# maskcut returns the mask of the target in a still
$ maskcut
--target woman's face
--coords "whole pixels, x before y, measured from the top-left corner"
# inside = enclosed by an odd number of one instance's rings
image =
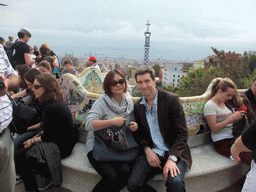
[[[113,95],[113,96],[118,95],[122,95],[124,93],[125,89],[125,81],[120,75],[116,74],[115,73],[113,80],[110,82],[111,86],[111,91]]]
[[[37,80],[36,78],[34,81],[34,84],[32,90],[34,93],[36,99],[40,99],[45,91],[45,88],[41,86],[41,85]]]
[[[232,99],[235,93],[235,90],[232,88],[228,88],[227,91],[223,92],[220,88],[219,90],[220,96],[220,101],[223,103],[227,102],[227,101]]]
[[[25,82],[30,90],[32,90],[33,86],[33,83],[30,82],[25,79]]]

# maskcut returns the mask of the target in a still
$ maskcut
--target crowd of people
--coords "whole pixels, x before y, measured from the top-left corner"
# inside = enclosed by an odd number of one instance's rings
[[[94,103],[85,120],[85,128],[88,132],[85,148],[89,161],[102,178],[94,187],[93,192],[101,192],[107,189],[113,192],[119,192],[125,187],[131,192],[147,191],[152,192],[157,191],[149,185],[148,181],[159,173],[163,173],[165,180],[166,191],[186,191],[184,180],[186,169],[192,167],[192,159],[189,147],[187,143],[188,133],[184,110],[178,95],[157,88],[154,70],[149,67],[138,68],[135,74],[135,79],[142,96],[135,104],[126,93],[128,84],[123,73],[118,70],[111,70],[106,74],[103,84],[104,93]],[[25,29],[21,29],[18,33],[18,40],[13,43],[13,36],[9,36],[9,40],[5,43],[4,39],[0,37],[0,83],[2,88],[0,92],[0,167],[0,187],[7,192],[14,192],[16,182],[23,180],[26,191],[30,192],[44,190],[51,185],[60,186],[62,182],[61,165],[60,160],[70,155],[77,140],[77,133],[74,127],[71,112],[67,105],[63,100],[61,88],[57,80],[59,76],[58,69],[60,65],[57,57],[48,44],[43,43],[39,49],[31,47],[27,44],[32,35]],[[243,191],[255,191],[256,187],[255,179],[256,175],[255,155],[256,147],[255,141],[256,127],[255,117],[256,105],[256,78],[252,83],[252,87],[243,94],[239,94],[233,81],[228,78],[219,78],[213,83],[208,102],[204,106],[203,112],[211,132],[211,136],[215,150],[222,155],[251,165],[251,170],[247,175]],[[116,141],[121,138],[128,147],[126,136],[121,128],[125,126],[131,132],[130,136],[134,139],[138,147],[138,154],[131,160],[118,160],[123,153],[115,154],[117,160],[103,160],[97,158],[98,133],[106,129],[109,135],[105,138],[106,142]],[[34,124],[19,132],[13,142],[9,128],[12,120],[12,99],[23,97],[23,102],[37,111],[37,118]],[[77,76],[78,72],[73,67],[72,60],[68,58],[64,62],[65,68],[61,74],[70,73]],[[97,68],[96,58],[93,56],[88,59],[88,66]],[[110,130],[114,127],[120,127],[120,130],[112,135]],[[38,183],[35,174],[39,174],[43,178],[43,182]],[[9,99],[7,94],[11,95]]]
[[[13,192],[17,183],[23,181],[25,186],[26,191],[35,191],[44,190],[51,185],[60,186],[62,182],[61,165],[60,160],[70,155],[77,140],[77,132],[74,128],[71,112],[67,105],[63,100],[62,91],[57,79],[60,77],[58,70],[60,63],[56,54],[52,51],[47,43],[43,43],[38,50],[37,46],[32,47],[27,44],[32,35],[27,29],[21,29],[18,33],[18,39],[14,42],[14,37],[9,35],[9,41],[5,42],[4,38],[0,37],[0,84],[4,88],[0,90],[0,104],[1,108],[0,117],[0,160],[1,164],[0,171],[0,180],[1,190],[8,192]],[[20,125],[14,125],[15,130],[11,129],[14,123],[12,115],[12,101],[22,97],[22,102],[35,110],[37,114],[32,125],[22,129]],[[70,73],[77,76],[80,74],[73,68],[72,59],[67,58],[64,62],[65,67],[61,74]],[[38,183],[34,174],[39,174],[42,178],[40,183]],[[96,63],[96,58],[94,57],[92,62]],[[42,164],[42,159],[48,160]],[[37,157],[40,152],[41,156]],[[11,133],[13,130],[15,134]]]

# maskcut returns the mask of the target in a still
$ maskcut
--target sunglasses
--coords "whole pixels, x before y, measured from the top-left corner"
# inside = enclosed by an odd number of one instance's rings
[[[117,84],[123,85],[125,83],[125,79],[119,79],[118,81],[112,80],[110,83],[111,86],[117,86]]]
[[[36,90],[40,88],[41,87],[43,86],[37,85],[33,85],[33,86]]]

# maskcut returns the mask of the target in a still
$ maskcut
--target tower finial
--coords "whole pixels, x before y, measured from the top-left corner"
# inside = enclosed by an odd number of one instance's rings
[[[145,38],[145,43],[144,48],[145,46],[144,62],[144,66],[148,66],[149,64],[148,65],[149,61],[149,51],[150,43],[149,39],[150,41],[151,32],[149,32],[149,27],[151,24],[149,23],[149,19],[147,24],[146,22],[147,28],[147,29],[145,33],[144,32]]]

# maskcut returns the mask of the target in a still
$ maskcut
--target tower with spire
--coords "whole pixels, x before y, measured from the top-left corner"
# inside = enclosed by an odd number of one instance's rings
[[[145,46],[144,62],[144,66],[148,66],[149,64],[149,54],[150,40],[151,32],[149,32],[149,27],[151,24],[150,25],[149,20],[147,24],[146,22],[147,28],[147,29],[145,33],[144,32],[145,38],[145,43],[144,48]]]

